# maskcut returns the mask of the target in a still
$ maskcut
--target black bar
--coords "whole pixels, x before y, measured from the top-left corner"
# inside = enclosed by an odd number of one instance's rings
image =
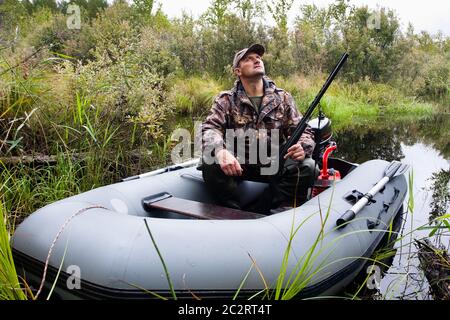
[[[347,223],[355,218],[356,214],[351,210],[347,210],[336,222],[337,227],[341,228],[342,227]]]
[[[348,57],[348,53],[346,51],[342,56],[337,64],[331,73],[328,77],[325,83],[309,107],[299,123],[291,136],[284,145],[281,150],[279,159],[280,163],[278,173],[280,174],[282,170],[284,163],[284,157],[286,154],[288,149],[295,144],[296,144],[305,130],[312,114],[315,108],[319,103],[321,99]]]

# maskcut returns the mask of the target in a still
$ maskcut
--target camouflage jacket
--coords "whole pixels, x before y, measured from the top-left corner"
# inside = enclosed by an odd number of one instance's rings
[[[253,129],[258,132],[266,130],[263,135],[269,145],[271,141],[271,129],[278,129],[279,137],[279,146],[283,145],[295,129],[301,118],[294,101],[291,95],[282,89],[276,87],[274,82],[268,78],[264,76],[264,94],[259,112],[255,108],[244,90],[243,86],[239,80],[235,82],[235,85],[232,90],[222,92],[216,97],[209,114],[202,125],[202,150],[204,151],[207,146],[215,148],[216,152],[223,148],[229,149],[225,143],[226,131],[228,129],[245,132]],[[307,157],[311,157],[315,145],[314,134],[308,125],[305,131],[299,140],[304,150]],[[261,139],[262,134],[257,134],[257,138]],[[245,156],[249,157],[247,151]],[[236,149],[233,153],[236,155]]]

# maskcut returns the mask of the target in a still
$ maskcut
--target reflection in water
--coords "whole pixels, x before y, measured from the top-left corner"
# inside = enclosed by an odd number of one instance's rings
[[[440,171],[433,173],[431,178],[432,184],[431,188],[432,194],[432,198],[431,209],[429,218],[430,222],[438,217],[442,216],[443,214],[447,213],[450,208],[450,170],[441,169]]]
[[[410,146],[419,143],[432,147],[436,150],[446,159],[450,159],[450,115],[440,115],[425,119],[420,120],[408,119],[397,119],[395,123],[390,119],[381,119],[377,122],[372,124],[365,124],[361,126],[356,125],[356,128],[344,129],[337,133],[336,138],[338,145],[337,156],[356,163],[361,163],[373,159],[383,159],[388,161],[397,160],[402,160],[405,156],[402,152],[401,143]]]
[[[420,230],[419,228],[428,224],[430,219],[434,218],[436,214],[448,213],[450,197],[449,191],[450,169],[450,115],[442,115],[423,120],[411,119],[380,119],[378,123],[359,125],[355,123],[355,128],[340,130],[335,136],[338,146],[335,156],[356,163],[360,163],[373,159],[381,159],[389,161],[400,160],[411,165],[414,176],[414,182],[412,188],[415,207],[414,212],[407,212],[404,217],[401,241],[397,242],[393,249],[397,250],[393,261],[386,260],[391,267],[383,277],[378,293],[378,298],[387,299],[430,299],[428,292],[428,284],[421,270],[414,244],[415,239],[428,238],[430,230]],[[361,290],[357,297],[368,298],[368,290]],[[448,247],[448,238],[441,238],[447,241],[444,245]]]

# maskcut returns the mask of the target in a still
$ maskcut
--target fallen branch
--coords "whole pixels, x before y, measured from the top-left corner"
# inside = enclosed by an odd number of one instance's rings
[[[54,155],[41,155],[36,155],[15,156],[7,157],[0,157],[0,163],[1,163],[8,167],[20,164],[23,164],[31,166],[34,165],[55,165],[57,162],[58,156]],[[81,154],[73,154],[71,159],[79,160]]]
[[[2,165],[3,166],[10,167],[20,164],[28,166],[32,166],[49,165],[49,166],[56,165],[58,161],[58,157],[61,157],[61,155],[54,155],[34,154],[32,155],[15,156],[5,157],[0,157],[0,169]],[[82,152],[80,153],[64,154],[64,157],[69,157],[72,161],[77,162],[81,162],[85,161],[90,157],[92,157],[92,152]],[[127,152],[134,161],[139,161],[144,156],[141,152],[137,150]],[[113,160],[115,156],[113,152],[108,152],[105,156],[109,157]]]
[[[425,239],[426,240],[416,240],[416,245],[419,249],[418,254],[420,265],[430,285],[431,292],[435,300],[450,300],[450,258],[448,252],[444,249],[440,249],[434,246],[429,240]]]

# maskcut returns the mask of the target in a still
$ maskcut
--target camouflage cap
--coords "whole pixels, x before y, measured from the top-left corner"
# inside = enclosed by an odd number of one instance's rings
[[[233,70],[237,68],[241,59],[245,56],[250,53],[256,53],[261,56],[263,56],[265,52],[265,49],[263,45],[259,44],[254,44],[247,48],[243,49],[237,52],[234,57],[232,68]]]

